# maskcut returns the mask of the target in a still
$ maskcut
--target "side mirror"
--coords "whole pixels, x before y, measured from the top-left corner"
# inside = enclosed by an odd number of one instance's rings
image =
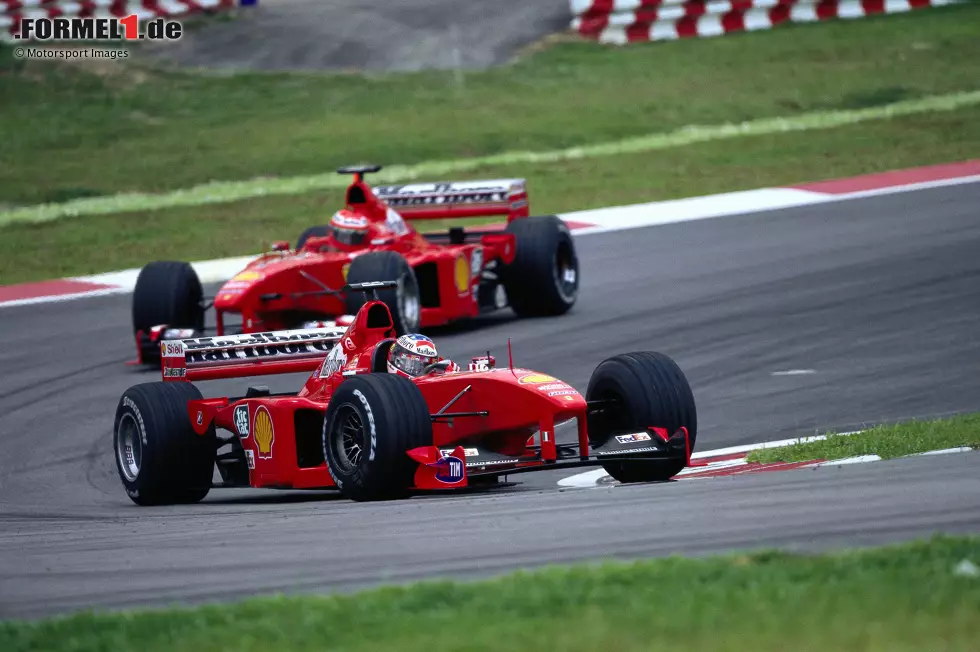
[[[469,371],[488,371],[491,369],[495,368],[495,358],[489,354],[484,356],[473,357],[469,365]]]
[[[271,250],[276,252],[289,251],[290,247],[290,243],[287,241],[277,241],[272,243]]]

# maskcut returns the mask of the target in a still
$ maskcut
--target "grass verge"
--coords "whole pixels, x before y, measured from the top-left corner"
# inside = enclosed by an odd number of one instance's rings
[[[976,89],[980,60],[975,54],[980,3],[816,25],[794,25],[767,32],[609,48],[589,42],[559,43],[505,67],[466,74],[461,85],[452,72],[369,75],[333,74],[259,74],[215,75],[159,70],[104,60],[53,63],[16,61],[9,46],[0,50],[0,97],[11,98],[0,103],[0,203],[11,207],[130,192],[163,192],[219,180],[313,175],[360,160],[403,164],[464,159],[517,151],[544,151],[620,140],[649,133],[668,133],[689,125],[716,125],[822,111],[858,110],[899,101]]]
[[[730,124],[703,126],[692,125],[672,132],[647,134],[618,141],[547,151],[509,151],[493,155],[446,161],[430,161],[408,166],[398,165],[388,167],[373,176],[375,183],[403,182],[427,177],[436,179],[467,174],[483,168],[500,168],[504,171],[529,164],[561,163],[570,160],[629,155],[686,146],[692,144],[790,132],[807,132],[917,114],[954,111],[958,109],[980,105],[980,90],[903,101],[862,109],[811,113]],[[340,188],[349,183],[349,177],[330,173],[296,177],[252,179],[244,181],[213,182],[167,193],[129,193],[37,205],[0,212],[0,227],[16,223],[49,221],[62,218],[216,204],[277,195],[292,195]]]
[[[514,652],[549,649],[573,652],[589,650],[743,650],[782,652],[789,649],[852,651],[975,650],[980,636],[980,578],[961,575],[955,569],[965,560],[980,564],[980,539],[936,537],[931,540],[878,549],[812,556],[773,552],[702,559],[679,558],[548,569],[473,583],[434,582],[369,591],[349,596],[251,599],[234,605],[107,614],[85,614],[33,623],[0,622],[0,648],[10,652],[36,650],[177,652],[202,649],[241,652],[268,650],[284,652],[330,649],[361,651],[499,650],[503,646]]]
[[[980,132],[980,107],[967,107],[954,111],[908,116],[825,130],[818,133],[794,132],[741,138],[736,148],[724,141],[702,143],[656,152],[531,164],[515,168],[486,167],[472,170],[472,177],[524,176],[528,179],[532,212],[543,214],[786,184],[976,158]],[[262,198],[238,202],[161,210],[150,214],[126,213],[87,216],[36,224],[18,224],[0,228],[0,285],[135,267],[155,259],[199,260],[261,252],[272,240],[295,239],[306,226],[322,222],[341,204],[341,189],[320,192]],[[444,225],[422,223],[420,229]]]
[[[834,460],[865,455],[878,455],[882,460],[931,451],[960,447],[980,448],[980,413],[937,420],[907,422],[893,425],[879,425],[852,435],[831,434],[824,440],[795,444],[790,446],[753,451],[747,457],[747,461],[760,463],[805,461],[817,459]]]

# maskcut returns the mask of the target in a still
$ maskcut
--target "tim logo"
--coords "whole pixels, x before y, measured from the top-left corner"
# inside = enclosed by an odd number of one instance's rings
[[[435,477],[438,481],[450,484],[454,484],[462,481],[464,473],[464,465],[462,460],[453,456],[446,456],[434,464],[436,470]]]

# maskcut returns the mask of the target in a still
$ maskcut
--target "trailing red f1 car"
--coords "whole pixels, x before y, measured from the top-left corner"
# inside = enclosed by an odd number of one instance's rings
[[[355,175],[346,192],[346,207],[334,214],[328,225],[310,227],[299,238],[294,251],[281,241],[221,287],[211,302],[205,300],[198,276],[189,264],[169,261],[151,262],[142,269],[135,287],[132,306],[133,327],[141,363],[158,364],[160,340],[203,336],[206,308],[214,305],[217,336],[227,335],[225,315],[240,314],[243,333],[299,328],[357,311],[364,298],[343,292],[343,285],[396,278],[398,286],[379,293],[392,314],[396,331],[400,334],[452,322],[510,306],[518,316],[561,315],[577,301],[579,268],[573,240],[566,224],[556,216],[530,217],[525,181],[521,179],[368,187],[362,175],[382,169],[378,166],[341,168],[338,173]],[[422,235],[404,220],[464,218],[503,215],[508,221],[505,230],[468,231],[456,226],[446,233]]]
[[[117,407],[114,426],[114,447],[118,472],[129,498],[141,505],[197,502],[210,492],[216,462],[224,486],[267,488],[332,488],[354,501],[398,498],[414,490],[458,489],[513,473],[599,464],[621,482],[666,481],[688,466],[698,430],[694,398],[684,374],[668,356],[647,352],[618,355],[603,361],[593,373],[585,396],[553,376],[523,368],[498,368],[490,354],[474,357],[466,370],[438,356],[433,341],[413,334],[397,339],[389,307],[375,295],[361,307],[348,328],[324,328],[166,341],[161,343],[163,382],[144,383],[125,390]],[[191,381],[295,372],[312,372],[299,392],[273,395],[263,387],[251,387],[240,397],[205,398]],[[556,442],[555,427],[575,419],[578,437],[574,443]],[[396,281],[349,285],[348,290],[379,292],[396,287]]]

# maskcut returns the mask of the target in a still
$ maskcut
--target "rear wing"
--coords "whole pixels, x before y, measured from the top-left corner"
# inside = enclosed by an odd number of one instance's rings
[[[399,212],[403,217],[411,219],[436,219],[478,217],[494,215],[507,215],[508,221],[529,216],[529,205],[525,179],[503,179],[495,180],[376,186],[372,188],[374,195]]]
[[[161,341],[162,372],[164,381],[192,381],[312,371],[320,366],[333,347],[347,331],[347,327],[334,326],[323,328],[288,330],[227,336]]]

